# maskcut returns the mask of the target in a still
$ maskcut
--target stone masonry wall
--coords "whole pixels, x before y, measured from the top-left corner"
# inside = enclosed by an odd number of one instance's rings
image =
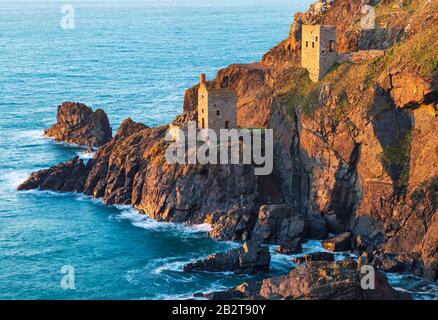
[[[223,90],[223,92],[213,93],[209,92],[208,105],[208,113],[209,119],[208,124],[208,128],[214,130],[218,134],[220,133],[220,129],[231,129],[237,127],[237,112],[236,108],[237,104],[237,100],[236,95],[232,92],[227,90]]]
[[[302,25],[302,53],[301,57],[302,61],[302,67],[307,69],[309,72],[309,76],[311,80],[316,82],[319,80],[320,68],[319,64],[320,54],[319,46],[320,32],[320,25]]]
[[[317,82],[333,65],[337,61],[336,44],[336,28],[331,26],[309,25],[302,25],[302,67],[307,69],[311,80]],[[333,41],[332,52],[330,50],[330,41]]]
[[[208,119],[209,115],[208,104],[208,91],[205,86],[201,84],[198,95],[198,128],[202,129],[203,128],[208,128]]]
[[[337,58],[336,45],[336,27],[322,26],[320,32],[320,44],[319,49],[320,55],[319,78],[323,77],[336,62]],[[332,41],[332,51],[330,51],[330,41]]]

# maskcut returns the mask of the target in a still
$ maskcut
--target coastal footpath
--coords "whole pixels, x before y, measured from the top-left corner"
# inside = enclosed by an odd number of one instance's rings
[[[109,204],[131,205],[156,220],[190,224],[211,223],[211,236],[220,240],[253,241],[290,247],[291,242],[303,242],[307,239],[327,240],[329,233],[346,236],[338,244],[327,241],[328,247],[338,245],[357,254],[381,270],[393,272],[408,272],[434,281],[438,280],[438,125],[437,119],[438,2],[425,0],[369,0],[376,13],[376,28],[364,30],[360,25],[362,4],[360,0],[317,1],[307,12],[295,14],[288,38],[266,53],[260,62],[242,65],[232,65],[219,71],[215,79],[209,82],[209,87],[233,89],[237,96],[237,122],[240,127],[274,129],[274,172],[268,176],[255,176],[253,165],[170,165],[165,160],[164,153],[169,144],[164,138],[171,126],[182,126],[197,118],[198,84],[188,89],[185,95],[183,112],[171,124],[154,128],[127,119],[122,123],[114,137],[97,151],[95,157],[86,163],[78,158],[32,174],[29,179],[19,186],[19,190],[35,189],[83,193],[103,200]],[[373,50],[385,50],[384,54],[371,58],[336,63],[319,82],[311,82],[307,71],[300,66],[302,24],[335,25],[337,30],[337,51],[342,54]],[[344,287],[327,294],[317,290],[307,294],[294,289],[291,279],[298,277],[310,279],[311,283],[319,283],[316,270],[357,270],[352,261],[343,263],[317,261],[291,271],[292,275],[266,282],[249,290],[240,290],[242,297],[330,299],[356,299],[365,297],[357,286],[357,278],[328,277],[338,283],[350,283],[348,294],[340,295]]]

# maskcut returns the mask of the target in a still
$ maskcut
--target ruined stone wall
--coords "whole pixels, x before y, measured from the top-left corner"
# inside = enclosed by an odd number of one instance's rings
[[[337,60],[336,43],[336,28],[331,26],[309,25],[302,25],[302,67],[307,69],[309,72],[310,79],[315,82],[319,81],[320,78],[325,75]]]
[[[237,100],[236,96],[233,92],[229,91],[222,92],[214,93],[209,93],[208,104],[208,128],[214,130],[218,134],[220,133],[220,129],[231,129],[237,127],[237,110],[236,108],[237,104]]]
[[[385,55],[385,51],[383,50],[360,50],[360,51],[352,53],[351,61],[355,63],[362,63]]]
[[[302,25],[302,53],[301,57],[302,61],[301,66],[309,71],[309,76],[311,80],[316,82],[319,80],[320,70],[319,62],[320,58],[319,42],[320,36],[320,25]]]
[[[209,117],[208,108],[208,91],[204,85],[201,85],[199,89],[198,98],[198,128],[200,129],[204,128],[208,128],[208,115]]]
[[[320,55],[319,78],[323,77],[336,62],[337,58],[336,43],[336,28],[327,26],[321,26],[320,35],[320,47],[319,45]],[[332,43],[332,45],[329,44]]]

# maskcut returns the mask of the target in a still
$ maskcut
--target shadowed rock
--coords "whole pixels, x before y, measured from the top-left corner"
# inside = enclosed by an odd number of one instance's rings
[[[335,259],[333,254],[332,253],[322,252],[315,252],[317,253],[313,253],[307,254],[302,257],[298,257],[293,259],[293,262],[297,264],[301,264],[306,263],[318,261],[334,261]]]
[[[219,253],[211,256],[204,260],[200,260],[189,264],[184,267],[184,272],[234,272],[238,274],[255,274],[263,272],[269,272],[270,266],[270,255],[268,247],[261,246],[259,242],[249,241],[244,243],[243,247],[238,249],[232,250],[226,253]]]
[[[296,254],[298,254],[302,252],[302,246],[300,240],[301,239],[295,239],[297,240],[289,241],[285,242],[280,245],[276,250],[277,253],[289,255]]]

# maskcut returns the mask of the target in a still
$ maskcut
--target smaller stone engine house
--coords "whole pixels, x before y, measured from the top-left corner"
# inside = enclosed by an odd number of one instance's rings
[[[311,81],[318,82],[323,77],[336,62],[338,57],[336,49],[336,26],[318,25],[302,25],[302,49],[301,60],[302,67],[308,69]]]
[[[205,74],[201,74],[200,79],[200,85],[198,93],[198,129],[210,129],[214,131],[219,135],[220,133],[220,129],[232,129],[237,127],[237,97],[234,90],[224,89],[210,88],[208,82],[207,84]]]

